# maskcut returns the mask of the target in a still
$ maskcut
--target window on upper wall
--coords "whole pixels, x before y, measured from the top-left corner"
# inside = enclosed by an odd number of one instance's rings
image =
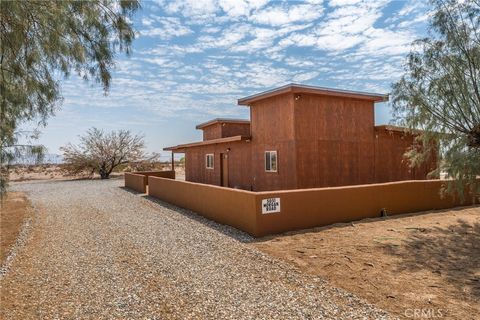
[[[277,151],[266,151],[265,154],[265,171],[268,172],[277,172]]]
[[[214,155],[212,154],[206,154],[206,168],[209,169],[213,169],[214,167]]]

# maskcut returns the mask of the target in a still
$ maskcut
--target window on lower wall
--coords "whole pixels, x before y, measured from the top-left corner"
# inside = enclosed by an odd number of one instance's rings
[[[206,168],[209,169],[213,169],[214,167],[214,155],[212,154],[206,154]]]
[[[266,151],[265,154],[265,171],[268,172],[277,172],[277,151]]]

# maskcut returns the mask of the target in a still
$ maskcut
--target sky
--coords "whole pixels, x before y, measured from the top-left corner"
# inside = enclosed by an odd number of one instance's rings
[[[110,90],[106,96],[99,84],[86,82],[74,76],[62,81],[61,87],[64,99],[61,107],[42,130],[38,143],[45,145],[50,153],[60,153],[59,148],[69,142],[78,143],[78,137],[91,127],[103,128],[107,131],[125,129],[144,135],[148,152],[160,152],[164,147],[201,140],[201,132],[195,129],[196,124],[219,117],[248,119],[249,111],[247,107],[237,105],[237,99],[293,82],[334,88],[382,93],[391,92],[391,86],[402,74],[406,57],[412,41],[427,35],[429,8],[426,1],[416,0],[397,1],[381,0],[268,1],[262,0],[162,0],[142,2],[142,9],[135,14],[132,21],[136,34],[130,57],[118,54]],[[376,105],[376,124],[385,124],[391,120],[390,106],[382,103]],[[163,156],[168,160],[168,152],[163,152]]]

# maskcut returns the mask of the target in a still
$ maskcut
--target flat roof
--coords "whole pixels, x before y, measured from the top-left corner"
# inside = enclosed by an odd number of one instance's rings
[[[184,152],[186,148],[200,146],[216,144],[217,144],[240,141],[250,140],[251,138],[250,136],[246,136],[238,135],[236,136],[228,137],[209,140],[178,145],[177,146],[167,147],[162,150],[167,151],[171,151]]]
[[[323,95],[335,96],[368,100],[376,102],[381,102],[388,101],[390,95],[386,94],[381,94],[365,92],[337,89],[324,87],[304,85],[293,83],[280,87],[276,88],[256,94],[248,96],[244,98],[238,99],[238,105],[249,105],[254,102],[267,98],[287,93],[307,93]]]
[[[392,131],[406,133],[418,133],[422,131],[418,130],[412,130],[406,127],[397,126],[393,125],[378,125],[374,128],[378,130],[381,129],[388,131]]]
[[[250,121],[245,119],[241,119],[223,118],[216,118],[200,124],[199,123],[196,127],[196,129],[201,129],[208,126],[218,123],[225,123],[244,124],[250,124]]]

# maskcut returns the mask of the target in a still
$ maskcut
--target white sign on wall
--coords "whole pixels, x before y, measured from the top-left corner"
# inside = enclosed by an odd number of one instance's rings
[[[262,214],[276,213],[280,212],[280,198],[270,198],[266,199],[262,199]]]

